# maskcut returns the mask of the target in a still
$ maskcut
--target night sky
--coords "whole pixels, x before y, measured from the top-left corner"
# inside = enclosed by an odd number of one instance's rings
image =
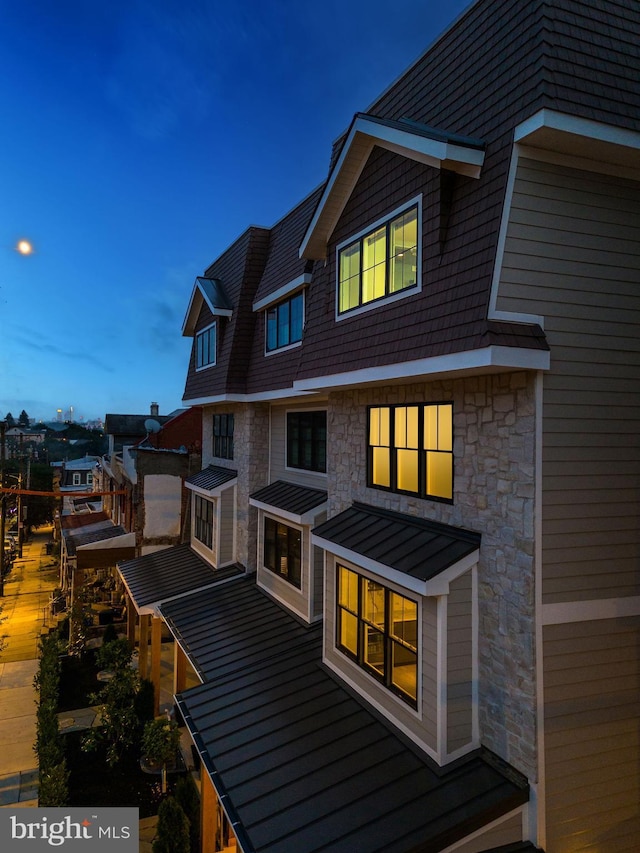
[[[156,400],[163,415],[181,406],[191,340],[180,335],[194,280],[249,224],[270,226],[326,178],[332,142],[347,128],[355,112],[364,111],[469,4],[467,0],[324,0],[249,0],[225,3],[199,0],[0,0],[0,416],[25,409],[31,417],[54,419],[56,410],[73,407],[77,419],[103,418],[107,412],[142,413]],[[14,247],[22,237],[32,241],[35,253],[22,256]]]

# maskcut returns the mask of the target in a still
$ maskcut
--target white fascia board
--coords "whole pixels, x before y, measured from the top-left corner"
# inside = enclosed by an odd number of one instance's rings
[[[512,347],[492,346],[486,348],[381,366],[294,381],[294,390],[311,392],[320,390],[410,380],[421,378],[429,380],[449,375],[453,376],[481,372],[496,372],[504,370],[550,370],[550,352],[546,350],[534,350]]]
[[[186,336],[193,337],[195,333],[195,324],[202,305],[203,300],[207,304],[213,316],[231,318],[233,313],[231,309],[220,308],[213,305],[199,284],[196,280],[188,306],[182,328],[182,336]],[[196,298],[199,294],[200,299],[199,302],[195,307]]]
[[[572,134],[590,139],[630,148],[640,149],[640,132],[614,126],[591,120],[580,118],[549,109],[542,109],[514,128],[514,142],[526,142],[528,138],[537,131],[546,128]]]
[[[305,273],[259,300],[253,303],[252,308],[253,312],[258,312],[282,300],[307,286],[311,283],[312,277],[311,273]]]
[[[319,242],[324,244],[332,232],[375,144],[407,158],[435,168],[444,168],[479,179],[485,152],[479,149],[428,138],[410,131],[389,127],[361,116],[356,119],[353,124],[300,246],[299,257],[322,259],[326,253],[320,250]],[[321,224],[324,219],[323,236],[318,240],[316,233]],[[328,204],[333,195],[338,196],[336,206]]]
[[[290,512],[270,504],[266,503],[250,498],[248,504],[273,516],[278,516],[278,517],[303,526],[312,524],[319,513],[325,511],[327,507],[327,502],[318,505],[301,515]]]
[[[298,389],[286,388],[248,394],[226,394],[207,397],[195,398],[182,398],[182,402],[186,405],[191,406],[196,406],[213,405],[221,403],[250,403],[280,401],[284,399],[305,398],[311,395],[312,392],[304,391]]]
[[[366,570],[420,596],[434,596],[447,595],[449,591],[449,586],[451,582],[477,564],[479,555],[478,549],[440,573],[438,576],[427,581],[421,580],[364,556],[357,552],[339,545],[316,534],[312,533],[310,542],[336,557]]]
[[[626,597],[592,600],[584,600],[568,602],[552,603],[542,605],[542,622],[544,626],[586,621],[590,621],[636,617],[640,615],[640,596],[628,596]]]

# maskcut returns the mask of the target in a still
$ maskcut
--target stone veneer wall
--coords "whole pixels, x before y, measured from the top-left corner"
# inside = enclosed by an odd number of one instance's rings
[[[329,518],[347,508],[354,500],[478,531],[482,534],[479,568],[479,713],[481,742],[532,779],[536,780],[535,721],[534,540],[535,375],[522,372],[445,381],[337,392],[330,395],[328,415],[328,468]],[[367,407],[371,405],[454,401],[454,503],[448,504],[366,488],[367,437],[366,432]]]
[[[249,571],[256,571],[257,525],[257,511],[249,505],[249,495],[268,483],[269,439],[269,404],[244,404],[236,403],[218,405],[206,408],[203,414],[203,468],[211,464],[234,469],[238,471],[236,500],[237,512],[236,539],[236,560]],[[234,460],[212,458],[211,454],[213,434],[213,414],[234,414]]]

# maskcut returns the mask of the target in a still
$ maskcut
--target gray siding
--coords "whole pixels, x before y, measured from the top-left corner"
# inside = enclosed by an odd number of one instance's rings
[[[640,717],[640,617],[621,620],[602,620],[545,627],[544,633],[546,799],[547,803],[547,849],[553,853],[590,853],[595,850],[637,853],[640,830],[638,767],[640,763],[638,724]]]
[[[552,356],[552,370],[544,377],[543,416],[543,594],[545,603],[639,594],[640,588],[637,560],[640,547],[640,533],[637,522],[637,484],[640,473],[640,444],[637,439],[640,401],[640,184],[633,181],[525,159],[519,163],[506,242],[497,309],[543,315]]]
[[[271,412],[270,476],[270,483],[280,479],[290,482],[314,488],[326,488],[326,474],[315,472],[309,472],[298,469],[291,469],[286,467],[286,413],[293,410],[304,411],[326,409],[326,406],[308,403],[304,405],[272,406]]]
[[[302,528],[301,586],[300,590],[285,579],[264,567],[264,516],[260,513],[258,536],[257,577],[258,585],[267,591],[275,598],[294,612],[306,620],[310,622],[310,603],[309,599],[310,581],[310,569],[308,556],[310,547],[310,530],[308,526]],[[278,519],[287,525],[299,529],[297,525],[292,525],[289,521]],[[279,518],[275,513],[270,513],[271,518]]]
[[[447,750],[449,754],[470,744],[473,737],[472,697],[473,675],[472,574],[470,570],[451,584],[447,607]]]
[[[312,545],[311,562],[313,597],[311,608],[311,615],[313,619],[322,615],[323,607],[324,573],[324,551],[320,548]],[[327,515],[325,512],[316,517],[314,524],[316,526],[326,521]]]

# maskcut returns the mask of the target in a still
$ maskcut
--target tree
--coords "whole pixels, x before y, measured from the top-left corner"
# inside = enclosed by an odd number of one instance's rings
[[[153,853],[190,853],[189,822],[183,810],[176,800],[170,796],[165,799],[161,804],[158,811],[158,817],[157,834],[152,846]]]
[[[174,763],[180,740],[180,732],[175,722],[164,717],[160,717],[146,723],[143,734],[142,743],[142,750],[143,758],[153,766],[161,767],[162,793],[166,793],[167,787],[167,765]]]
[[[7,428],[11,428],[15,426],[15,420],[10,412],[7,412],[5,419],[7,427]]]
[[[199,853],[200,849],[200,797],[192,776],[193,775],[189,774],[179,778],[175,786],[174,797],[182,808],[190,823],[190,831],[191,853]]]
[[[18,420],[18,425],[21,427],[28,428],[30,424],[30,420],[28,415],[24,409],[20,413]]]

